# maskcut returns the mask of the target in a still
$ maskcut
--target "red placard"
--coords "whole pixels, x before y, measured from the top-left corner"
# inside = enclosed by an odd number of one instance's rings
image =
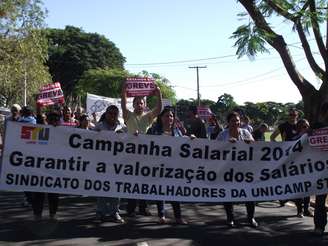
[[[310,146],[314,147],[315,148],[319,148],[319,149],[327,151],[328,149],[328,128],[320,128],[322,129],[317,129],[313,130],[311,134],[308,139]]]
[[[155,89],[155,85],[154,80],[155,79],[143,77],[145,78],[127,78],[126,83],[126,89],[127,95],[128,97],[143,96],[148,96],[153,95]]]
[[[42,87],[39,92],[37,100],[37,104],[41,106],[46,106],[56,104],[63,104],[65,103],[63,91],[62,92],[61,86],[59,82],[55,82],[55,83],[48,84]]]
[[[209,107],[197,107],[197,112],[200,118],[207,121],[208,119],[212,114],[212,113]]]

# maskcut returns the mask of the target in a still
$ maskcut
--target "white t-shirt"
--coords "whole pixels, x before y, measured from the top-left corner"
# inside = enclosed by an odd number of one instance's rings
[[[248,140],[254,140],[251,134],[248,130],[241,128],[239,128],[238,131],[238,136],[237,140],[239,141]],[[228,127],[227,129],[223,129],[225,130],[221,132],[216,139],[216,140],[221,141],[229,141],[229,139],[231,138]]]

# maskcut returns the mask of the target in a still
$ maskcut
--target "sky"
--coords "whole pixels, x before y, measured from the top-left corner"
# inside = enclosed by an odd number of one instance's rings
[[[235,55],[236,49],[233,45],[235,41],[230,38],[238,26],[248,23],[248,17],[241,18],[236,15],[244,11],[243,6],[234,0],[155,0],[44,0],[44,6],[48,11],[46,22],[47,27],[54,28],[65,28],[66,24],[82,28],[85,32],[96,33],[103,35],[115,44],[126,59],[125,67],[129,72],[138,73],[145,70],[151,73],[157,73],[169,80],[175,91],[178,99],[184,99],[197,98],[197,89],[196,70],[189,67],[196,66],[207,66],[199,70],[200,98],[216,101],[219,96],[225,93],[232,95],[237,103],[274,101],[283,103],[300,101],[301,97],[296,87],[289,78],[278,55],[274,50],[270,49],[270,54],[259,54],[253,61],[246,57],[239,59]],[[316,87],[320,85],[306,64],[299,42],[291,32],[288,23],[277,19],[272,22],[278,32],[286,35],[288,44],[293,44],[290,48],[298,68]]]

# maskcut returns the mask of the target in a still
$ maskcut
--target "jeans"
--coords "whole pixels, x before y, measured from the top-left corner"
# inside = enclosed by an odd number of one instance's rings
[[[129,214],[134,213],[137,206],[137,203],[139,203],[139,212],[145,212],[146,208],[147,210],[147,205],[146,200],[140,200],[132,199],[128,199],[127,209],[127,213]]]
[[[300,213],[307,211],[309,209],[310,201],[310,197],[303,197],[305,198],[295,199],[294,201],[297,208],[297,212]]]
[[[173,202],[170,202],[172,206],[174,214],[174,216],[176,219],[180,219],[181,217],[181,210],[180,203],[175,201],[171,201]],[[162,201],[157,201],[158,217],[160,217],[160,218],[165,216],[164,203],[166,202]]]
[[[250,219],[254,218],[255,208],[255,202],[247,202],[245,203],[247,212],[247,218]],[[226,209],[227,220],[230,221],[234,219],[233,208],[233,203],[225,203],[224,205],[225,211]]]
[[[55,193],[47,193],[33,192],[32,195],[32,206],[34,215],[42,215],[43,207],[46,194],[48,198],[48,200],[49,214],[53,215],[57,213],[59,200],[59,195]]]
[[[323,194],[325,195],[320,195],[316,196],[315,201],[314,220],[315,228],[320,228],[320,229],[324,230],[327,223],[327,214],[325,205],[327,194]]]

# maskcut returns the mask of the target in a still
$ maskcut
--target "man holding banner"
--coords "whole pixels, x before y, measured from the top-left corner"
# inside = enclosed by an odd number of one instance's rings
[[[153,122],[154,118],[161,112],[162,104],[162,97],[160,89],[154,82],[153,80],[146,78],[128,78],[126,82],[123,86],[122,93],[121,104],[124,122],[127,126],[129,133],[136,134],[145,134]],[[145,112],[145,100],[144,96],[149,96],[153,95],[157,96],[157,102],[156,107],[148,112]],[[137,200],[129,199],[128,203],[127,210],[128,215],[132,217],[135,216],[135,209],[137,204]],[[139,200],[139,210],[140,214],[145,215],[151,215],[147,208],[146,201],[144,200]],[[135,96],[133,100],[133,105],[134,111],[132,112],[128,110],[127,105],[127,96]]]

